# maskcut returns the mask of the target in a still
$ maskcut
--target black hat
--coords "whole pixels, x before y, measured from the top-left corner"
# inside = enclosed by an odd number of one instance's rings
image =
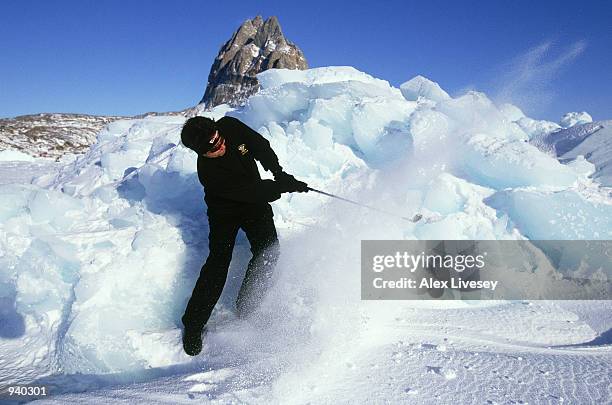
[[[214,146],[209,141],[215,133],[217,127],[214,120],[206,117],[197,116],[188,119],[183,126],[181,133],[181,142],[186,146],[199,154],[205,154]]]

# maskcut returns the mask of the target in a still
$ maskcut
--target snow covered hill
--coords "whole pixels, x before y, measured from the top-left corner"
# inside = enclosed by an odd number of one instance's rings
[[[44,114],[27,115],[10,118],[0,119],[0,150],[9,150],[20,151],[35,157],[47,157],[56,159],[68,153],[82,153],[94,143],[98,132],[107,124],[123,117],[103,116],[98,116],[79,114],[43,113]]]
[[[328,67],[302,71],[270,70],[257,76],[263,89],[238,110],[222,105],[205,114],[217,118],[227,114],[240,118],[268,138],[286,170],[317,188],[405,215],[419,212],[441,218],[432,224],[403,222],[312,193],[287,195],[273,204],[282,250],[275,284],[259,311],[247,320],[236,320],[232,307],[250,251],[245,236],[239,235],[227,286],[212,319],[202,355],[192,359],[181,352],[179,320],[207,251],[208,227],[194,153],[179,144],[183,116],[162,116],[114,121],[105,127],[87,153],[46,173],[35,163],[21,163],[19,171],[35,170],[36,174],[0,184],[0,378],[3,382],[48,384],[54,396],[41,403],[176,403],[200,401],[271,403],[470,403],[610,403],[612,302],[360,301],[360,240],[372,239],[611,239],[612,202],[607,191],[590,178],[596,166],[581,158],[565,164],[527,142],[537,134],[550,132],[556,125],[527,118],[515,106],[497,106],[482,93],[472,92],[453,99],[436,84],[420,76],[398,88],[349,67]],[[16,175],[15,163],[0,163],[4,177]]]
[[[0,119],[0,160],[9,160],[8,155],[17,152],[33,157],[44,157],[59,161],[63,158],[71,159],[70,155],[84,153],[96,140],[96,135],[108,124],[119,119],[137,119],[162,115],[167,116],[184,116],[188,117],[197,115],[199,111],[203,110],[203,106],[196,106],[181,111],[160,113],[156,112],[149,112],[132,117],[108,116],[99,116],[83,114],[47,113],[20,116]]]
[[[592,177],[603,185],[608,187],[612,187],[612,120],[607,121],[602,121],[582,123],[577,125],[575,124],[568,128],[541,135],[533,139],[531,142],[543,150],[549,151],[555,155],[562,161],[572,161],[580,157],[585,159],[596,166]]]

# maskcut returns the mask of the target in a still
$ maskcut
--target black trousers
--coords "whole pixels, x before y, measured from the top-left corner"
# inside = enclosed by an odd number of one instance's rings
[[[243,229],[251,246],[252,257],[248,264],[245,277],[240,288],[236,303],[238,315],[242,317],[252,312],[262,300],[272,280],[272,274],[280,253],[277,234],[271,213],[262,215],[238,217],[217,216],[209,214],[209,224],[210,228],[209,241],[209,255],[201,270],[200,274],[182,319],[186,328],[201,330],[208,320],[223,290],[227,277],[236,237],[239,229]]]

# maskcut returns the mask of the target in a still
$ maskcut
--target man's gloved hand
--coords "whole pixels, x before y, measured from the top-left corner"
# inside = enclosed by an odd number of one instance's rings
[[[281,192],[276,182],[272,180],[266,179],[261,181],[256,189],[257,199],[269,202],[272,202],[276,200],[281,198]]]
[[[283,171],[274,174],[275,180],[279,185],[280,193],[291,192],[308,192],[308,185],[304,182],[298,180],[293,176]]]

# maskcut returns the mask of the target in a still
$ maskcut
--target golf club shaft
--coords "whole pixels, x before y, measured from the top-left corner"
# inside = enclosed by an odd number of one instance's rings
[[[347,202],[352,204],[373,210],[379,212],[392,216],[401,218],[413,222],[417,222],[421,217],[419,213],[412,218],[410,218],[399,215],[374,207],[354,201],[329,193],[319,190],[308,187],[308,190],[311,191]]]

